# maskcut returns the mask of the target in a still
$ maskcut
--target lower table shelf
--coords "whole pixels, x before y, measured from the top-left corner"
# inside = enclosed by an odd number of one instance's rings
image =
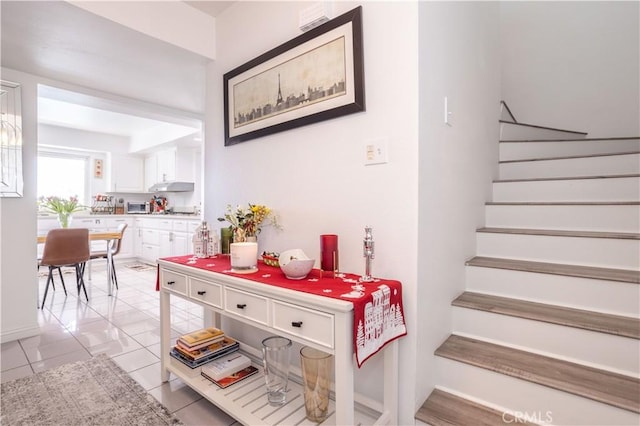
[[[303,425],[313,425],[317,424],[306,419],[302,386],[294,381],[289,381],[287,401],[283,406],[277,407],[268,404],[265,384],[261,366],[254,364],[260,371],[256,374],[224,389],[220,388],[207,379],[200,375],[200,369],[190,370],[172,357],[167,364],[167,369],[177,376],[185,383],[228,414],[244,424],[251,425],[288,425],[292,426]],[[359,425],[373,425],[377,419],[377,415],[355,410],[355,423]],[[335,425],[335,403],[332,399],[329,408],[330,417],[321,424],[323,425]]]

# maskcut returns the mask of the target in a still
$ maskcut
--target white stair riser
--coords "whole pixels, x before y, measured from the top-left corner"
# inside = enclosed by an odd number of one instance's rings
[[[637,376],[640,372],[640,341],[635,339],[548,323],[460,307],[453,307],[453,327],[454,333],[513,347],[546,355],[626,375]]]
[[[556,263],[562,263],[600,267],[630,269],[635,270],[640,269],[640,240],[598,238],[585,238],[491,233],[477,232],[477,254],[481,256],[529,260]]]
[[[516,411],[533,415],[540,414],[537,420],[529,420],[541,424],[574,425],[632,425],[637,426],[639,418],[638,414],[585,398],[526,381],[440,357],[436,357],[436,368],[437,376],[436,383],[443,389],[450,389],[460,394],[465,394],[478,401],[486,401],[487,405],[509,407],[512,412]],[[547,420],[546,413],[552,418]]]
[[[540,160],[529,160],[510,162],[503,162],[499,164],[499,171],[500,179],[516,179],[570,177],[597,176],[608,176],[638,174],[640,170],[640,153],[628,153],[626,154],[608,155],[591,157],[565,158],[555,158]]]
[[[548,129],[541,127],[536,127],[510,123],[500,123],[500,140],[549,140],[562,139],[566,140],[577,139],[583,139],[586,135],[569,131]]]
[[[546,158],[585,155],[640,152],[640,137],[639,139],[617,140],[593,140],[544,142],[501,142],[499,146],[499,161]]]
[[[640,317],[640,285],[633,283],[628,283],[594,279],[491,268],[466,266],[466,289],[472,292],[483,293],[526,300],[543,303],[562,305],[579,309],[590,310],[617,315]]]
[[[493,199],[497,202],[550,202],[601,201],[640,201],[640,177],[627,177],[625,178],[591,179],[542,181],[494,182],[493,187]]]
[[[640,205],[486,205],[486,227],[500,227],[546,229],[557,229],[595,231],[624,232],[640,233]]]
[[[632,154],[562,159],[501,163],[499,165],[499,173],[500,179],[516,179],[539,178],[562,177],[577,177],[588,176],[638,174],[640,171],[640,154]]]

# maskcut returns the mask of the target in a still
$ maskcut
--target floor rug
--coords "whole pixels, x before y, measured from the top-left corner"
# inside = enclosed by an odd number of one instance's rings
[[[151,265],[139,263],[135,263],[137,264],[128,264],[124,266],[128,268],[137,271],[142,271],[155,270],[156,268],[157,267]]]
[[[62,271],[63,275],[66,275],[75,274],[75,268],[71,267],[62,267]],[[47,277],[48,275],[48,268],[43,266],[42,265],[42,270],[39,269],[38,273],[38,277]],[[55,269],[53,275],[54,279],[60,280],[59,279],[59,272]]]
[[[1,409],[0,424],[5,425],[144,425],[182,425],[180,421],[170,414],[168,410],[143,389],[139,384],[120,368],[105,354],[101,354],[88,360],[68,364],[27,377],[1,384]]]

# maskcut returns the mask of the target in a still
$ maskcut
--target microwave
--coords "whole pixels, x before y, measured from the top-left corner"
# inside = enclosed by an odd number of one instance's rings
[[[129,214],[148,214],[151,212],[150,209],[150,203],[148,202],[127,202],[126,205],[126,213]]]

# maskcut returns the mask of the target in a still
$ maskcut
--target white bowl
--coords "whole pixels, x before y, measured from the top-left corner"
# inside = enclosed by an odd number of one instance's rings
[[[287,278],[295,280],[300,280],[306,278],[306,277],[314,266],[315,260],[313,259],[309,259],[301,249],[293,249],[282,252],[279,257],[279,264],[281,269]]]

